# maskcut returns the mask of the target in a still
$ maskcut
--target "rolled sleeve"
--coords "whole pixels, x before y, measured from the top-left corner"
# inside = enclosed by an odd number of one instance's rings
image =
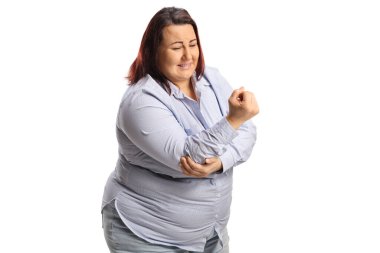
[[[211,128],[206,131],[203,131],[196,135],[190,136],[187,140],[185,144],[184,153],[192,158],[195,162],[200,163],[204,163],[205,158],[222,155],[225,151],[225,145],[229,144],[238,134],[236,130],[230,125],[226,118],[223,118]]]
[[[222,164],[223,168],[223,172],[224,172],[248,160],[252,152],[254,146],[256,142],[256,127],[251,121],[247,121],[237,130],[238,136],[232,140],[230,144],[226,146],[226,150],[220,157]]]
[[[237,135],[237,131],[223,118],[213,126],[194,135],[188,136],[169,107],[159,99],[146,93],[137,91],[129,94],[124,100],[120,107],[118,119],[118,126],[123,133],[128,137],[129,143],[124,149],[124,154],[129,162],[151,170],[150,164],[140,159],[141,155],[127,155],[130,150],[139,150],[160,163],[165,164],[160,168],[151,169],[155,172],[175,176],[182,171],[179,165],[180,157],[186,155],[190,156],[193,160],[199,163],[203,163],[206,158],[218,156],[225,152],[226,145],[232,141]]]

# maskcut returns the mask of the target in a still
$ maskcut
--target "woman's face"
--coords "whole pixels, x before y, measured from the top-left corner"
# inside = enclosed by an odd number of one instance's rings
[[[184,25],[172,25],[166,26],[163,30],[163,37],[158,50],[158,67],[165,76],[167,78],[176,85],[180,87],[184,85],[188,85],[189,81],[195,70],[198,62],[199,54],[199,50],[195,33],[193,27],[189,23]]]

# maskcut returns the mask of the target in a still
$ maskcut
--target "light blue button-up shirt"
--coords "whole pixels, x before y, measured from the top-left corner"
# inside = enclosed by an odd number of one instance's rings
[[[171,84],[171,94],[167,93],[157,82],[148,75],[136,84],[129,87],[122,98],[117,119],[117,137],[119,145],[119,158],[115,169],[108,179],[104,193],[102,207],[113,201],[122,220],[135,234],[149,242],[177,247],[191,251],[203,251],[207,239],[216,231],[222,241],[226,240],[222,232],[228,223],[231,200],[233,167],[247,160],[251,153],[256,139],[256,128],[249,120],[236,131],[225,118],[228,112],[228,99],[233,90],[216,69],[206,67],[205,73],[201,80],[195,82],[195,91],[199,101],[192,100],[182,93],[175,85]],[[219,156],[223,165],[223,171],[211,174],[206,178],[196,178],[184,175],[179,165],[180,156],[189,156],[198,163],[203,163],[205,158]]]

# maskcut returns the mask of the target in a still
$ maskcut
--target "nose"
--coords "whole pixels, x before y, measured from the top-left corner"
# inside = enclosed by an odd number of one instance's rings
[[[190,48],[185,46],[184,45],[183,55],[183,59],[188,60],[192,59],[191,58]]]

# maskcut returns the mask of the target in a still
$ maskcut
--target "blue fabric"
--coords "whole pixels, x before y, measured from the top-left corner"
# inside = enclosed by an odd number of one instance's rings
[[[104,234],[106,241],[111,253],[150,253],[148,252],[157,253],[201,253],[199,252],[185,250],[172,246],[166,246],[150,243],[135,235],[121,220],[115,207],[113,201],[110,204],[106,205],[102,212]],[[201,252],[207,253],[229,253],[227,229],[224,229],[223,233],[225,240],[224,246],[216,233],[212,233],[208,238],[204,250]]]
[[[117,119],[117,135],[119,146],[119,157],[115,171],[111,173],[105,188],[102,207],[113,201],[122,221],[134,234],[150,243],[176,247],[190,251],[202,251],[210,234],[216,232],[224,244],[223,233],[229,219],[231,199],[233,167],[247,160],[251,153],[256,139],[256,128],[249,120],[237,130],[233,129],[225,118],[228,112],[228,98],[233,90],[216,69],[206,68],[204,77],[193,85],[198,99],[195,101],[185,96],[175,85],[171,84],[172,91],[170,95],[148,75],[126,91],[121,102]],[[214,173],[205,178],[194,178],[184,175],[179,166],[180,156],[189,155],[195,162],[202,163],[206,157],[220,156],[223,166],[223,173]]]

